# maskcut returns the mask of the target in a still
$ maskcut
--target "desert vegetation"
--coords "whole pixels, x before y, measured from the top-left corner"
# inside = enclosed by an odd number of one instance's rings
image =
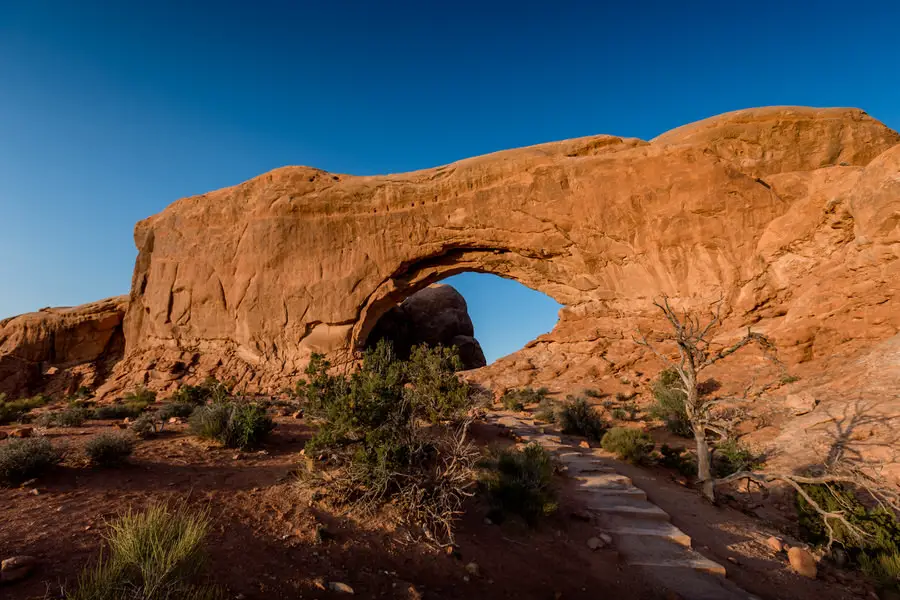
[[[530,443],[522,449],[504,449],[486,463],[490,466],[482,480],[482,484],[486,489],[489,496],[491,507],[490,518],[500,523],[510,515],[517,515],[533,526],[542,517],[553,513],[557,510],[556,493],[553,481],[554,466],[549,452],[536,443]]]
[[[604,450],[614,453],[621,459],[637,464],[647,461],[655,445],[651,437],[641,430],[623,427],[613,427],[603,435],[601,444]]]
[[[135,443],[131,437],[123,433],[104,432],[90,439],[85,446],[85,452],[91,463],[102,467],[117,466],[125,462],[133,452]]]
[[[569,396],[561,405],[556,413],[556,421],[560,426],[563,433],[578,435],[598,441],[603,437],[608,425],[599,413],[585,398]]]
[[[48,439],[41,437],[34,438],[9,440],[0,446],[0,485],[13,485],[39,475],[58,464],[63,459],[63,452],[59,449],[54,447]]]

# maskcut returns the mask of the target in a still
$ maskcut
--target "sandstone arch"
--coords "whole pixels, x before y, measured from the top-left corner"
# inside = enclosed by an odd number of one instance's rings
[[[235,377],[250,388],[272,389],[295,377],[313,350],[340,355],[360,345],[374,322],[387,308],[414,291],[458,271],[483,271],[514,279],[564,304],[558,326],[537,343],[565,345],[566,350],[587,354],[615,344],[629,324],[646,316],[650,298],[663,292],[689,304],[724,295],[735,326],[754,322],[794,344],[810,344],[810,319],[827,306],[797,290],[827,273],[850,273],[850,262],[875,271],[893,270],[878,252],[897,252],[890,227],[866,224],[889,207],[854,195],[875,188],[895,172],[898,135],[859,110],[777,107],[730,113],[668,132],[651,142],[611,136],[594,136],[495,153],[424,171],[375,177],[354,177],[303,167],[284,167],[233,187],[181,200],[136,226],[135,240],[139,250],[125,324],[126,354],[116,386],[136,372],[168,382],[167,364],[177,362]],[[894,300],[894,285],[882,276],[877,286]],[[852,246],[853,228],[866,233],[864,246]],[[890,316],[884,334],[898,323]],[[865,168],[876,157],[877,170]]]

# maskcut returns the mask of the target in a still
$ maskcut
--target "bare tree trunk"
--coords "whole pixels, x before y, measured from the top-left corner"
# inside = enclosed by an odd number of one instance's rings
[[[706,436],[705,428],[701,426],[696,426],[694,431],[696,446],[698,466],[698,477],[701,483],[701,492],[704,497],[714,504],[716,500],[715,493],[715,482],[712,476],[711,469],[711,455]]]

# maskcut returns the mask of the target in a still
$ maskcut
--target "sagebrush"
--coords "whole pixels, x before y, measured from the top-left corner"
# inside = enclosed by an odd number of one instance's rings
[[[6,424],[22,420],[32,409],[42,407],[49,402],[49,398],[43,395],[39,395],[29,398],[23,398],[15,400],[8,400],[6,393],[0,393],[0,425]]]
[[[685,407],[686,394],[682,388],[683,384],[675,369],[667,369],[662,371],[652,385],[652,391],[654,402],[649,412],[651,417],[661,420],[665,423],[668,430],[677,435],[688,438],[693,436],[692,428]]]
[[[527,387],[517,389],[507,390],[501,397],[500,401],[502,406],[508,410],[515,411],[522,411],[527,404],[539,403],[546,399],[549,393],[548,389],[543,387],[538,389]]]
[[[0,445],[0,484],[5,485],[17,484],[39,475],[59,463],[63,456],[63,452],[53,446],[47,438],[37,437],[38,438],[11,439]]]
[[[274,423],[261,406],[250,402],[230,401],[202,406],[193,411],[189,422],[192,432],[199,437],[215,440],[230,448],[248,449],[258,446],[274,428]]]
[[[86,443],[85,452],[90,461],[94,464],[100,466],[117,466],[125,462],[133,452],[135,444],[133,439],[126,434],[105,432],[95,436]]]

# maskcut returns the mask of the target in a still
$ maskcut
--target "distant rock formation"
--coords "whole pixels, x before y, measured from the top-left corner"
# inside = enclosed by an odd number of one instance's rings
[[[94,387],[102,382],[114,364],[122,358],[125,345],[122,324],[129,296],[119,296],[71,308],[49,308],[0,321],[0,392],[15,398],[40,392],[53,393],[73,393],[79,386]]]
[[[486,360],[480,345],[474,336],[474,330],[464,297],[454,288],[446,284],[434,284],[414,294],[382,316],[368,336],[367,346],[373,346],[381,339],[390,340],[400,358],[408,358],[412,346],[423,344],[435,346],[457,347],[464,369],[472,369],[486,366]]]

